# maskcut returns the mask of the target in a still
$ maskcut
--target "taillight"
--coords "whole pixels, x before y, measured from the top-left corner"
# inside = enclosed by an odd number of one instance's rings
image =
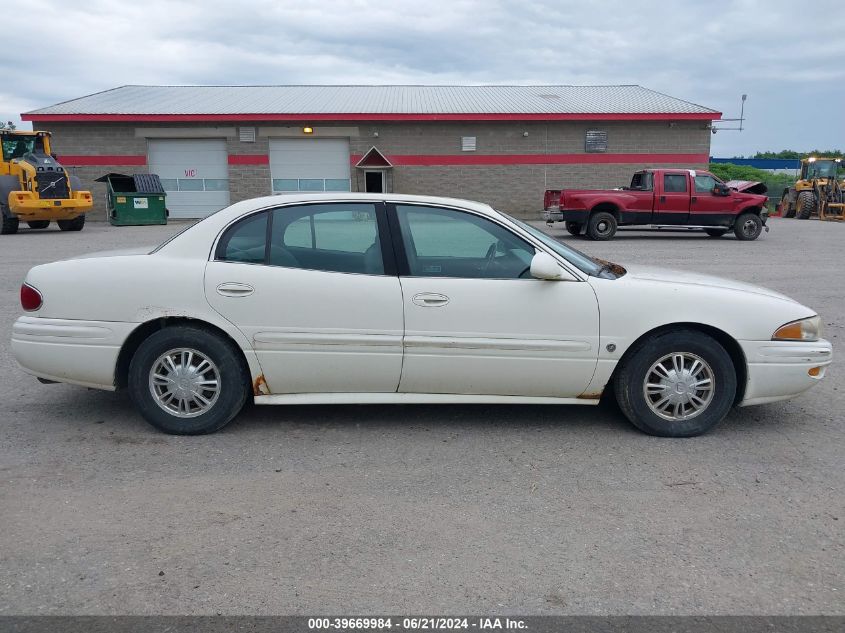
[[[37,289],[25,283],[21,285],[20,297],[22,308],[26,311],[34,311],[39,309],[43,303],[43,299],[41,294]]]

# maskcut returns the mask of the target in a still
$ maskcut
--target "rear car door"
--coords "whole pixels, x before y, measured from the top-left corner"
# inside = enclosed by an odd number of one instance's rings
[[[241,330],[254,346],[270,393],[357,392],[396,392],[402,364],[403,311],[401,290],[390,248],[383,250],[383,240],[389,240],[383,205],[371,203],[322,203],[285,206],[256,213],[235,223],[222,234],[205,274],[205,294],[211,306]],[[389,259],[382,258],[385,251],[391,254]]]
[[[405,322],[404,357],[399,392],[557,397],[578,397],[589,384],[597,362],[598,328],[598,305],[590,283],[575,281],[544,281],[532,278],[528,271],[536,247],[503,225],[467,210],[418,205],[399,204],[388,209],[400,270]]]
[[[676,172],[664,172],[656,178],[656,186],[654,222],[660,224],[686,224],[689,218],[690,206],[689,172],[681,171]]]

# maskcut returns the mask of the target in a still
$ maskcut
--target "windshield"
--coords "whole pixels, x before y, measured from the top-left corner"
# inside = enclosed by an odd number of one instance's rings
[[[835,178],[839,164],[833,160],[820,160],[816,161],[805,163],[806,167],[806,174],[805,179],[824,178]]]
[[[17,158],[21,158],[26,154],[32,152],[35,148],[36,136],[13,135],[5,134],[2,137],[2,152],[4,161],[9,161]]]
[[[605,267],[605,262],[601,262],[573,248],[567,246],[540,230],[524,222],[508,216],[515,223],[535,237],[552,250],[563,257],[583,272],[592,276],[598,276]]]

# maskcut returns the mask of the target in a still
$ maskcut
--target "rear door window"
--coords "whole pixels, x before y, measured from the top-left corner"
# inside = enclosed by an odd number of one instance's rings
[[[664,174],[664,193],[681,193],[687,191],[687,176],[684,174]]]

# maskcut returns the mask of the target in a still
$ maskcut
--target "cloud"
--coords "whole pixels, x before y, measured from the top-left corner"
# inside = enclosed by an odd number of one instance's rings
[[[844,136],[840,104],[845,84],[845,31],[840,2],[817,0],[813,15],[829,17],[812,22],[812,38],[801,37],[794,2],[753,0],[676,3],[655,0],[594,2],[449,1],[365,0],[292,2],[274,0],[181,2],[158,0],[134,3],[105,0],[70,3],[59,0],[31,0],[25,12],[45,21],[44,37],[34,46],[32,29],[5,29],[0,72],[5,79],[5,94],[0,94],[0,118],[17,118],[19,112],[125,84],[245,84],[508,83],[639,84],[737,116],[740,93],[747,93],[748,130],[741,134],[725,132],[713,137],[715,153],[749,153],[759,149],[831,145]]]

